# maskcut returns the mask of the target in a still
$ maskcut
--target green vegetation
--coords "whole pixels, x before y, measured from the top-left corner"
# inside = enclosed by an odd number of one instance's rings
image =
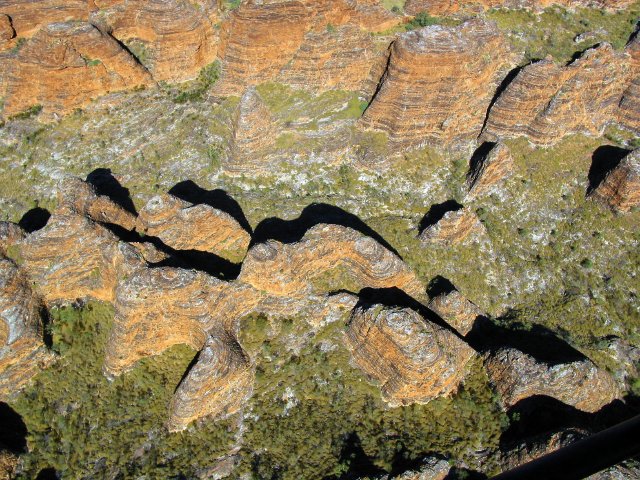
[[[37,115],[41,112],[43,108],[42,105],[37,104],[30,107],[22,112],[21,112],[10,117],[10,120],[28,119]]]
[[[640,3],[636,3],[617,12],[606,12],[602,10],[583,8],[578,8],[572,11],[556,6],[548,8],[539,14],[524,10],[498,9],[488,11],[486,15],[490,19],[496,21],[499,27],[506,32],[517,51],[524,51],[524,63],[550,55],[558,61],[569,62],[576,53],[604,41],[611,43],[613,47],[619,50],[623,48],[633,32],[640,17]],[[589,33],[582,42],[577,43],[573,40],[579,35]]]
[[[406,2],[406,0],[382,0],[382,2],[383,6],[389,10],[396,12],[399,12],[403,10]]]
[[[174,96],[174,102],[179,103],[183,103],[197,101],[202,101],[208,93],[210,89],[218,79],[220,75],[220,65],[219,61],[216,61],[211,64],[202,68],[197,79],[183,86],[184,89]]]
[[[153,64],[153,60],[151,55],[146,44],[142,41],[135,39],[129,41],[123,42],[129,51],[145,68],[150,69]]]

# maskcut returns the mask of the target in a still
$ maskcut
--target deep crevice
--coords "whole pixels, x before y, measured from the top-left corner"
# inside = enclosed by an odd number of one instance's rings
[[[391,62],[392,52],[392,48],[395,42],[395,40],[389,44],[388,49],[389,53],[387,57],[385,66],[379,80],[366,108],[365,108],[360,117],[361,118],[364,116],[373,103],[382,88],[388,74],[389,69]]]
[[[592,158],[592,162],[588,174],[588,185],[586,195],[590,195],[602,182],[608,173],[618,166],[622,159],[632,151],[618,147],[609,145],[605,145],[597,148],[593,153]]]
[[[419,224],[419,233],[421,233],[428,228],[436,224],[444,217],[446,213],[459,210],[463,208],[463,205],[454,200],[448,200],[442,203],[432,205],[428,212],[422,219]]]
[[[125,188],[117,179],[109,168],[96,168],[86,176],[86,182],[93,185],[98,195],[106,196],[112,201],[130,213],[137,215],[135,206],[131,198],[129,189]]]
[[[533,64],[533,61],[526,64],[527,65],[518,66],[509,71],[498,86],[491,100],[487,109],[479,137],[484,131],[488,121],[491,110],[498,99],[503,92],[504,92],[517,76],[522,69],[529,65]]]

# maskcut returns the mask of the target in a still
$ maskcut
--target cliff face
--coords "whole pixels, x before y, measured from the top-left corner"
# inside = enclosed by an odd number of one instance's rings
[[[617,121],[623,126],[640,135],[640,40],[640,36],[637,32],[627,45],[625,51],[630,57],[631,80],[624,92],[619,105]]]
[[[41,28],[48,24],[69,21],[87,21],[92,2],[84,0],[8,0],[0,3],[0,12],[11,18],[12,27],[18,37],[30,37]]]
[[[630,79],[629,54],[615,52],[609,44],[602,44],[597,47],[588,50],[576,60],[565,66],[555,63],[550,58],[525,66],[496,100],[489,113],[482,138],[492,140],[525,136],[533,143],[541,145],[552,145],[565,136],[572,133],[583,133],[591,135],[600,135],[606,125],[614,119],[624,90]]]
[[[450,332],[430,322],[411,309],[388,308],[380,305],[358,308],[353,312],[345,338],[345,342],[351,353],[354,364],[380,385],[383,397],[392,406],[405,405],[413,403],[426,403],[435,398],[452,394],[456,391],[466,372],[465,366],[475,353],[470,347]]]
[[[245,86],[268,82],[292,80],[294,84],[320,89],[339,88],[359,89],[370,83],[371,65],[362,60],[382,58],[382,52],[375,52],[373,41],[368,35],[347,36],[359,29],[370,31],[385,30],[398,22],[397,18],[390,14],[376,2],[369,0],[346,1],[342,0],[331,0],[323,2],[309,0],[289,1],[278,0],[266,2],[247,1],[241,4],[223,25],[219,55],[223,63],[223,72],[221,80],[214,89],[217,95],[241,95]]]
[[[137,52],[140,60],[149,70],[156,81],[181,81],[196,78],[201,68],[213,62],[217,54],[218,36],[215,26],[217,22],[217,2],[213,1],[185,2],[176,0],[136,0],[132,1],[112,0],[98,0],[94,2],[98,9],[91,14],[91,21],[102,27],[121,42],[130,45],[132,50]]]
[[[85,105],[92,99],[108,93],[151,83],[151,76],[138,62],[111,37],[103,33],[91,24],[79,22],[49,24],[42,28],[19,51],[15,57],[7,61],[4,77],[6,99],[3,113],[5,117],[17,114],[37,105],[42,105],[44,114],[59,113],[67,113]]]
[[[595,412],[619,397],[619,390],[614,380],[606,371],[599,369],[588,359],[566,363],[551,365],[539,362],[529,355],[514,349],[504,348],[490,354],[485,365],[489,377],[500,396],[506,409],[523,399],[535,395],[546,395],[557,399],[567,404],[588,412]]]
[[[499,143],[492,147],[486,155],[478,159],[477,165],[472,165],[469,173],[467,177],[467,183],[469,187],[469,192],[467,198],[472,198],[476,196],[488,193],[497,188],[500,182],[510,176],[513,170],[513,159],[506,145]]]
[[[591,194],[592,198],[608,206],[613,210],[620,213],[628,213],[631,209],[640,205],[640,149],[636,149],[625,156],[620,163],[607,174],[605,178]]]
[[[379,91],[362,118],[361,127],[387,132],[391,143],[394,147],[411,148],[424,145],[453,146],[474,142],[482,128],[486,112],[499,83],[516,60],[504,38],[493,24],[475,19],[456,27],[432,26],[400,35],[392,45],[390,62]]]

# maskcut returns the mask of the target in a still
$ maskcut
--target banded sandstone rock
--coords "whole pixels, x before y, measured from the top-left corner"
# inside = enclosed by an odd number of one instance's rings
[[[215,25],[217,21],[217,2],[204,0],[193,2],[187,2],[176,0],[94,0],[98,10],[91,14],[91,21],[108,31],[117,39],[131,46],[131,50],[137,53],[139,59],[149,70],[156,81],[182,81],[195,78],[203,67],[213,62],[216,57],[218,41],[218,35]]]
[[[598,368],[588,359],[552,365],[539,362],[529,355],[513,348],[504,348],[490,354],[485,361],[485,367],[490,380],[500,397],[504,407],[508,409],[521,400],[536,395],[547,395],[584,411],[595,412],[616,399],[620,393],[614,379],[605,371]]]
[[[631,130],[640,135],[640,36],[637,32],[625,48],[625,52],[629,55],[631,63],[632,78],[629,84],[625,90],[619,104],[618,117],[618,122],[624,127]]]
[[[425,145],[444,146],[468,145],[474,142],[480,133],[492,98],[500,81],[515,62],[515,57],[503,36],[494,24],[475,19],[456,27],[432,26],[400,35],[392,45],[390,61],[380,89],[362,118],[361,125],[365,128],[383,131],[388,134],[391,144],[396,147],[415,148]]]
[[[533,63],[523,68],[499,96],[490,110],[482,137],[488,141],[525,136],[533,143],[540,145],[552,145],[565,136],[574,133],[582,133],[596,136],[601,134],[606,125],[614,119],[624,90],[630,79],[630,63],[628,54],[615,52],[609,44],[604,43],[585,52],[577,59],[566,65],[557,64],[550,58]]]
[[[41,28],[51,23],[55,23],[71,21],[87,21],[92,2],[84,0],[5,0],[0,5],[0,13],[6,15],[11,18],[12,27],[18,37],[30,37]]]
[[[400,258],[375,240],[347,227],[337,225],[319,224],[308,230],[299,242],[287,244],[272,240],[256,245],[250,249],[237,279],[271,295],[282,296],[303,296],[312,293],[328,293],[342,289],[357,292],[366,287],[377,288],[397,287],[416,299],[425,298],[424,287],[415,274]]]
[[[349,25],[368,31],[383,31],[398,23],[398,19],[373,0],[330,0],[321,2],[313,0],[270,0],[265,2],[251,1],[243,2],[223,25],[219,55],[222,61],[223,68],[221,80],[215,87],[214,92],[221,96],[242,94],[246,87],[272,81],[283,81],[292,80],[296,84],[300,84],[327,65],[333,67],[311,83],[309,87],[322,89],[354,87],[367,84],[370,79],[371,68],[358,61],[353,64],[353,39],[346,40],[343,36],[348,31],[338,27]],[[373,44],[371,39],[359,35],[362,43],[358,43],[360,51]],[[378,55],[372,51],[367,51],[366,55]],[[345,41],[335,41],[336,37]]]
[[[13,38],[15,37],[15,32],[12,25],[10,17],[4,14],[0,13],[0,50]]]
[[[469,191],[468,198],[487,193],[491,191],[503,180],[512,174],[514,166],[513,159],[507,146],[500,142],[492,147],[490,151],[483,157],[479,159],[477,164],[473,166],[467,178],[467,182],[469,186]]]
[[[448,245],[462,242],[470,236],[478,235],[484,231],[484,227],[473,210],[468,207],[458,209],[446,212],[443,217],[434,224],[428,226],[421,232],[419,237],[422,243],[426,245],[432,242]]]
[[[604,179],[591,194],[591,197],[599,201],[608,206],[616,212],[625,213],[629,212],[631,209],[640,205],[640,149],[636,149],[625,156],[618,165],[609,172]]]
[[[0,221],[0,256],[8,256],[7,254],[8,250],[19,244],[26,236],[26,232],[17,224],[10,222]]]
[[[85,105],[92,99],[105,94],[152,83],[151,76],[115,39],[103,33],[91,24],[79,22],[49,24],[37,32],[19,51],[14,58],[7,60],[5,75],[5,100],[3,116],[8,117],[24,111],[36,105],[41,105],[45,114],[66,113]]]
[[[354,364],[380,385],[383,398],[392,406],[406,405],[414,403],[426,403],[433,399],[455,393],[466,374],[466,365],[475,354],[474,350],[451,332],[428,321],[415,311],[407,308],[393,308],[377,305],[369,307],[360,307],[354,310],[345,337],[346,344],[351,353]]]
[[[477,306],[466,298],[457,290],[452,291],[438,295],[431,300],[428,307],[437,314],[448,324],[463,336],[467,335],[472,329],[475,322],[483,313]]]
[[[31,288],[27,279],[19,269],[12,261],[5,258],[0,258],[0,400],[5,401],[18,393],[29,381],[33,377],[53,360],[53,355],[45,346],[43,340],[43,324],[41,316],[42,304]]]
[[[212,253],[235,262],[240,262],[245,255],[250,241],[250,235],[231,215],[205,204],[195,205],[168,194],[153,197],[140,211],[137,221],[137,231],[158,238],[166,245],[176,250],[194,250]]]
[[[513,8],[511,9],[523,8],[537,10],[541,10],[552,5],[558,5],[570,8],[584,7],[611,10],[616,10],[624,8],[631,4],[633,0],[407,0],[404,11],[411,15],[416,15],[421,12],[427,12],[432,15],[450,15],[458,13],[464,13],[477,12],[492,8]]]
[[[172,400],[170,408],[171,413],[168,425],[170,431],[176,431],[183,430],[189,423],[200,418],[209,417],[213,419],[223,418],[239,411],[253,392],[254,370],[247,357],[233,336],[223,331],[219,331],[209,337],[204,348],[200,353],[198,361],[180,384]]]

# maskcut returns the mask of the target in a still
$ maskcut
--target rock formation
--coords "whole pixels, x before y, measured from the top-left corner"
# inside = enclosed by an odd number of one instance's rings
[[[640,135],[640,34],[636,33],[626,46],[625,52],[629,55],[632,75],[631,81],[625,90],[620,101],[617,118],[618,122],[624,127]]]
[[[242,96],[233,116],[232,134],[229,151],[229,158],[225,164],[225,170],[232,173],[252,171],[264,162],[264,158],[275,145],[278,134],[278,129],[276,122],[271,113],[254,87],[250,87]]]
[[[169,194],[154,196],[140,211],[137,221],[137,231],[158,238],[166,245],[176,250],[194,250],[212,253],[235,262],[240,262],[244,257],[249,245],[250,235],[234,218],[227,213],[205,204],[194,205]]]
[[[282,296],[304,296],[310,293],[326,293],[343,289],[358,293],[364,287],[379,288],[397,287],[416,299],[424,299],[424,287],[415,274],[400,258],[372,238],[365,236],[350,228],[337,225],[319,224],[308,230],[299,242],[286,244],[273,240],[258,244],[250,249],[237,279],[271,295]]]
[[[366,128],[387,132],[392,146],[412,148],[425,145],[446,146],[472,143],[477,138],[482,128],[487,110],[498,85],[515,60],[505,39],[494,24],[475,19],[456,27],[432,26],[400,35],[392,45],[390,62],[379,91],[362,118],[361,125]]]
[[[476,305],[464,297],[459,291],[455,289],[449,292],[440,294],[432,299],[429,304],[429,308],[441,317],[446,323],[452,327],[463,336],[467,335],[472,329],[475,322],[483,313]]]
[[[591,192],[591,197],[599,201],[608,206],[613,210],[620,213],[627,213],[633,208],[640,205],[640,149],[636,149],[625,156],[618,165],[611,170],[600,184]]]
[[[35,284],[46,303],[69,302],[79,299],[88,298],[109,302],[113,301],[118,279],[130,273],[145,263],[141,255],[134,247],[119,241],[117,237],[104,227],[81,215],[76,214],[54,213],[45,227],[29,235],[19,246],[19,251],[25,272]]]
[[[3,114],[6,118],[19,113],[40,104],[45,114],[58,113],[67,113],[86,104],[92,99],[109,92],[117,91],[151,83],[151,76],[115,39],[103,33],[91,24],[79,22],[49,24],[37,32],[18,52],[15,57],[5,60],[7,64],[3,73],[5,86],[5,101]]]
[[[87,21],[92,2],[84,0],[5,0],[0,5],[0,13],[10,17],[13,29],[18,37],[30,37],[41,28],[48,24],[71,21]]]
[[[598,368],[588,359],[552,365],[539,362],[529,355],[513,348],[503,348],[489,354],[485,362],[485,367],[490,380],[500,397],[504,407],[508,409],[519,401],[534,395],[547,395],[584,411],[595,412],[619,397],[618,387],[612,377],[605,371]]]
[[[0,256],[8,256],[8,250],[22,241],[26,237],[26,232],[17,224],[10,222],[0,221]]]
[[[3,46],[7,44],[11,39],[15,37],[15,32],[12,25],[10,17],[4,14],[0,14],[0,50],[2,50]]]
[[[615,52],[610,44],[604,43],[587,51],[566,66],[556,63],[550,57],[524,67],[499,96],[489,112],[482,138],[490,141],[525,136],[533,143],[540,145],[552,145],[568,134],[577,133],[600,135],[607,124],[613,120],[617,112],[617,107],[630,76],[629,54]]]
[[[468,198],[486,193],[494,189],[496,185],[511,174],[514,168],[513,159],[507,146],[501,143],[497,143],[484,157],[478,159],[477,164],[472,165],[467,180],[469,187],[469,191]]]
[[[466,239],[471,235],[476,235],[484,231],[484,227],[479,220],[475,212],[468,207],[446,212],[443,217],[434,224],[427,226],[420,234],[420,239],[424,245],[432,242],[441,243],[446,245],[460,243]]]
[[[492,8],[510,8],[514,9],[521,8],[540,10],[552,5],[558,5],[570,8],[584,7],[597,8],[611,10],[616,10],[624,8],[633,2],[629,0],[510,0],[407,0],[404,10],[408,15],[416,15],[421,12],[426,12],[432,15],[451,15],[455,14],[477,12]]]
[[[382,398],[392,406],[406,405],[413,403],[426,403],[437,397],[449,395],[455,392],[466,373],[466,365],[475,354],[474,350],[451,332],[426,320],[416,311],[406,308],[392,308],[378,305],[367,307],[359,307],[354,310],[345,337],[345,342],[351,353],[354,364],[381,386]]]
[[[344,25],[351,25],[367,31],[379,31],[387,29],[398,23],[398,19],[373,0],[331,0],[320,2],[312,0],[298,0],[294,1],[272,0],[268,2],[248,1],[232,12],[229,19],[223,25],[219,55],[223,65],[222,79],[214,88],[217,95],[241,95],[247,86],[278,80],[282,71],[282,79],[297,79],[296,83],[304,80],[327,64],[332,66],[332,70],[322,74],[329,84],[321,84],[316,80],[307,86],[323,89],[355,87],[366,84],[370,78],[371,67],[358,62],[354,65],[350,64],[352,57],[353,40],[342,42],[327,34],[334,34],[338,39],[348,31],[338,28]],[[365,49],[372,45],[372,40],[360,35],[359,49]],[[367,55],[377,55],[372,51],[366,51]],[[296,71],[292,69],[295,64],[300,68]],[[308,65],[302,61],[314,62]]]
[[[392,477],[395,480],[445,480],[448,476],[451,469],[451,466],[447,460],[433,456],[431,456],[421,460],[421,466],[415,470],[409,471]],[[380,479],[387,478],[390,480],[391,477],[383,477]]]
[[[43,343],[43,325],[41,315],[41,303],[31,288],[27,279],[19,269],[12,261],[5,258],[0,258],[0,400],[5,401],[18,393],[27,383],[34,376],[48,364],[52,361],[53,357]]]
[[[91,21],[108,31],[117,39],[131,46],[130,49],[138,55],[138,59],[147,67],[156,81],[182,81],[195,78],[203,67],[213,62],[217,52],[218,36],[215,26],[217,22],[217,1],[205,1],[187,2],[176,0],[94,0],[99,10],[92,12]]]
[[[200,353],[198,361],[189,372],[176,391],[171,403],[170,412],[170,419],[168,425],[170,431],[176,431],[183,430],[190,422],[204,417],[219,418],[230,415],[241,409],[253,392],[254,371],[248,359],[234,337],[223,331],[219,331],[209,337],[204,348]]]
[[[136,224],[136,216],[112,201],[109,197],[97,194],[95,188],[90,184],[76,177],[68,177],[59,183],[57,196],[58,204],[58,213],[85,215],[94,221],[99,223],[116,225],[130,231],[134,229]]]

